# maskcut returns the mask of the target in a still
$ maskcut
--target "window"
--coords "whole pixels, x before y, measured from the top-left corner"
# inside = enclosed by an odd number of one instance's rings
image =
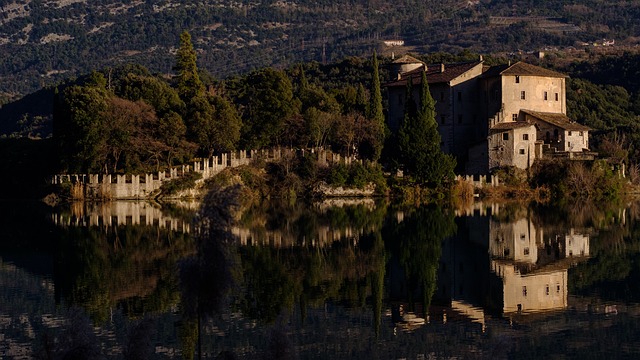
[[[525,298],[527,295],[527,290],[526,286],[522,286],[522,294]]]
[[[544,99],[545,101],[548,100],[548,94],[546,90],[544,93]]]
[[[463,115],[458,115],[458,123],[461,124],[462,124],[463,120]]]
[[[527,256],[528,256],[530,252],[528,247],[527,247],[525,248],[524,249],[524,255]]]
[[[503,133],[502,135],[502,139],[505,140],[509,140],[509,134],[507,133]]]
[[[548,284],[546,286],[546,295],[549,295],[550,293],[550,288]]]
[[[520,95],[522,100],[525,100],[526,98],[526,96],[525,91],[521,91],[521,95]]]
[[[515,83],[520,83],[520,76],[516,75],[515,78]]]
[[[555,93],[555,101],[559,101],[559,94],[557,93]]]
[[[457,95],[458,101],[462,101],[462,92],[459,91]]]
[[[580,131],[579,134],[582,138],[583,135],[583,131]]]
[[[521,232],[520,236],[520,240],[525,240],[526,238],[526,234],[522,234]]]
[[[445,124],[446,120],[446,116],[445,115],[441,115],[441,124]]]
[[[568,136],[572,136],[572,131],[569,131],[568,134]]]
[[[514,122],[518,120],[518,114],[512,114],[512,121],[514,121]]]
[[[523,134],[523,140],[527,141],[528,139],[529,141],[529,134]]]
[[[561,285],[557,284],[557,293],[560,293],[560,286]]]
[[[525,153],[525,149],[519,149],[519,153],[520,155],[524,155]]]
[[[571,142],[568,142],[568,147],[571,148]]]

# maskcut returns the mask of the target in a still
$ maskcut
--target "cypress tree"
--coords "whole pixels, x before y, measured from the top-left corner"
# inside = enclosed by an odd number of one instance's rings
[[[401,156],[407,171],[418,182],[436,187],[453,179],[454,175],[455,159],[451,156],[443,153],[440,147],[441,139],[435,118],[435,102],[430,93],[425,71],[421,78],[420,104],[417,112],[411,110],[413,101],[410,93],[407,94],[407,102],[404,121],[398,134]],[[408,83],[407,89],[412,92],[411,87]]]
[[[370,140],[371,152],[370,156],[372,160],[377,161],[380,157],[384,143],[385,133],[385,122],[382,103],[381,89],[378,66],[377,54],[374,49],[372,60],[372,79],[370,91],[370,99],[367,113],[367,117],[372,123],[372,135]]]

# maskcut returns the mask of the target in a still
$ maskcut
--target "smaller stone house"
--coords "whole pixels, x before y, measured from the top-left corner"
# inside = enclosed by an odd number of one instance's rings
[[[535,159],[536,127],[533,124],[524,121],[520,122],[508,122],[496,124],[491,128],[487,139],[489,156],[488,155],[489,167],[491,169],[504,166],[514,166],[523,169],[529,168],[533,163]]]
[[[546,113],[527,110],[522,110],[526,122],[531,123],[535,125],[537,138],[552,149],[556,152],[577,152],[588,151],[589,148],[588,135],[590,128],[570,120],[566,115],[558,113]]]

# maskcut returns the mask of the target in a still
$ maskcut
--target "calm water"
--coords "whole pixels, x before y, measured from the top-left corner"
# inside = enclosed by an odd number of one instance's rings
[[[408,208],[383,202],[365,201],[342,201],[310,205],[278,203],[257,204],[244,208],[230,234],[214,229],[207,233],[193,221],[197,203],[155,204],[143,202],[116,202],[105,204],[76,204],[53,209],[37,203],[0,202],[0,359],[59,358],[115,358],[142,359],[195,357],[209,358],[316,359],[339,358],[401,359],[454,358],[640,358],[640,212],[636,204],[620,207],[576,205],[571,210],[513,205],[477,204],[456,210],[433,207]]]

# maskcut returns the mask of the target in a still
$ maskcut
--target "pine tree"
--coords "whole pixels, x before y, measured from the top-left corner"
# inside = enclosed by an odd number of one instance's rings
[[[191,99],[204,94],[205,88],[199,76],[196,61],[196,53],[193,47],[190,34],[185,31],[180,36],[180,46],[177,52],[176,59],[177,83],[177,90],[180,97],[186,104],[190,103]]]

